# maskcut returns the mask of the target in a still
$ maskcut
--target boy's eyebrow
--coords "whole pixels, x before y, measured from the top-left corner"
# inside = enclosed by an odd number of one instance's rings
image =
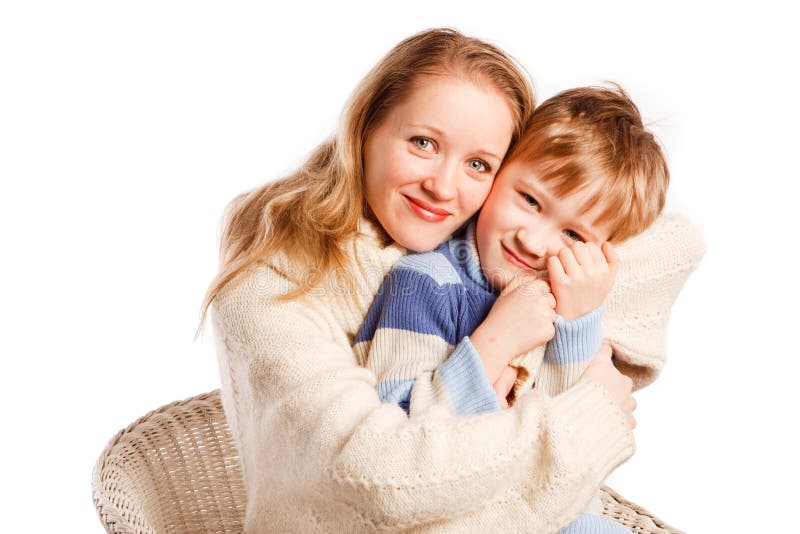
[[[584,238],[588,238],[591,241],[598,241],[597,235],[589,229],[592,226],[585,226],[579,221],[575,226],[575,230],[577,230]]]
[[[408,123],[408,126],[422,128],[429,130],[436,135],[440,137],[447,138],[443,131],[433,126],[427,124],[417,123]],[[475,151],[476,154],[496,159],[498,162],[502,162],[502,157],[489,151],[482,149]]]

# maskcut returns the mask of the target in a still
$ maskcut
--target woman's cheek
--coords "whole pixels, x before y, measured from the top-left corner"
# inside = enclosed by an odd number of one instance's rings
[[[487,181],[475,182],[475,186],[471,192],[469,193],[465,203],[466,210],[469,211],[469,216],[474,215],[483,205],[488,197],[491,189],[492,182],[488,179]]]

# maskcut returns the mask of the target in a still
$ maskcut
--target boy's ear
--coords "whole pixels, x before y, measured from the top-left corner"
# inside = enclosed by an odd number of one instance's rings
[[[603,337],[613,348],[615,366],[622,372],[633,379],[635,389],[640,389],[655,380],[663,367],[666,359],[666,331],[671,308],[685,282],[700,262],[705,252],[705,244],[698,229],[683,216],[676,214],[662,214],[646,231],[615,246],[620,259],[619,271],[612,289],[606,301],[606,312],[602,322]]]

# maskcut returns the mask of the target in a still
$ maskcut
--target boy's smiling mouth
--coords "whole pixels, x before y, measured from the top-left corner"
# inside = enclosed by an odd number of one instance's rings
[[[517,255],[512,251],[501,241],[501,246],[506,253],[507,259],[512,263],[523,269],[535,270],[533,267],[524,261]]]

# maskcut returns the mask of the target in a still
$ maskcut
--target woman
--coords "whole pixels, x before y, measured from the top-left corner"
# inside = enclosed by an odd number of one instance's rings
[[[407,249],[418,251],[433,249],[474,214],[487,195],[494,175],[532,110],[535,101],[527,77],[503,51],[450,30],[430,30],[401,42],[362,80],[345,112],[338,136],[318,148],[298,173],[239,197],[230,205],[222,246],[222,269],[207,295],[204,310],[213,303],[226,413],[240,451],[248,495],[246,531],[366,531],[411,528],[434,531],[556,531],[576,517],[611,470],[633,454],[631,380],[614,369],[607,355],[588,368],[579,384],[552,400],[535,391],[520,398],[511,409],[480,417],[452,418],[433,412],[411,419],[396,405],[379,403],[373,375],[360,366],[350,346],[384,275]]]

